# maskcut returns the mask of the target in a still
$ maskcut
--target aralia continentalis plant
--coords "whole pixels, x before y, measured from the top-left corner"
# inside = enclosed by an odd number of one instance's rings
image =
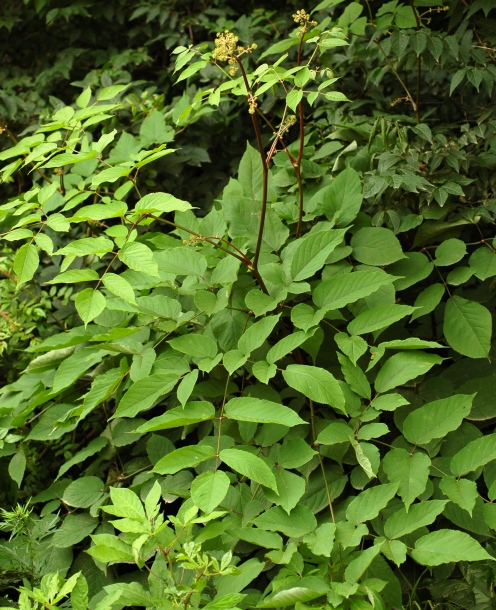
[[[250,71],[249,62],[244,60],[257,49],[256,43],[245,46],[240,45],[238,37],[228,30],[217,34],[213,51],[204,53],[194,48],[177,47],[176,71],[181,72],[178,82],[195,74],[209,63],[213,63],[227,79],[215,88],[200,92],[186,112],[191,112],[206,102],[217,107],[227,94],[246,98],[251,118],[262,169],[262,180],[260,196],[260,218],[255,248],[248,265],[255,274],[262,290],[266,293],[267,289],[258,271],[267,211],[269,188],[269,168],[277,151],[284,151],[295,173],[297,181],[297,204],[291,212],[295,227],[295,239],[299,238],[303,229],[304,211],[304,187],[302,169],[305,141],[305,120],[304,99],[311,106],[321,94],[331,101],[347,101],[346,95],[338,91],[329,92],[328,88],[338,80],[329,68],[319,69],[319,61],[321,54],[333,48],[347,45],[346,36],[340,28],[325,29],[328,19],[321,26],[302,8],[293,15],[294,22],[299,26],[288,39],[274,44],[261,55],[259,66]],[[269,118],[260,106],[260,99],[267,91],[277,95],[280,88],[282,102],[275,119]],[[299,133],[296,147],[291,147],[284,141],[294,124],[298,125]],[[272,64],[262,63],[262,59],[276,54],[280,57]],[[270,146],[264,142],[264,128],[269,129]],[[293,47],[297,47],[295,59],[291,62],[289,52]],[[189,60],[202,58],[184,67]],[[227,62],[229,67],[226,71],[222,65]],[[292,67],[286,67],[286,63],[293,63]]]

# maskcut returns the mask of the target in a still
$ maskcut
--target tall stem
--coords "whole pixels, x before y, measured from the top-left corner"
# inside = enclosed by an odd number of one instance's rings
[[[304,124],[303,101],[298,104],[299,116],[299,147],[298,156],[294,164],[294,167],[298,184],[299,198],[299,203],[298,222],[296,232],[296,238],[300,237],[304,209],[303,208],[303,188],[301,176],[301,162],[303,157],[304,139]],[[297,61],[297,66],[301,66],[301,55],[303,40],[303,36],[302,36],[299,43]]]
[[[403,88],[406,94],[408,101],[411,103],[415,113],[417,122],[418,123],[420,122],[420,118],[417,104],[413,98],[408,88],[403,80],[392,64],[384,50],[378,40],[374,40],[374,41],[380,50],[389,66]]]
[[[419,111],[420,99],[421,77],[421,72],[422,56],[420,53],[417,58],[417,80],[416,103],[416,113],[417,123],[420,123],[420,115]],[[419,16],[413,0],[410,0],[410,4],[415,17],[416,23],[416,28],[418,32],[421,28],[421,24]]]
[[[261,158],[263,174],[262,199],[261,214],[259,228],[255,253],[252,265],[255,272],[258,273],[258,263],[262,242],[267,206],[268,180],[268,167],[266,158],[264,152],[260,129],[255,112],[251,113],[252,121],[257,140],[257,144]],[[237,57],[237,62],[240,68],[247,92],[248,102],[254,101],[253,94],[243,65],[240,59]]]

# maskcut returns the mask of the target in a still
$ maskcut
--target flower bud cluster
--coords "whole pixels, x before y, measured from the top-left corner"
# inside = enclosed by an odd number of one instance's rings
[[[301,37],[309,30],[309,26],[313,26],[318,25],[316,21],[311,19],[310,15],[303,9],[295,11],[297,12],[292,15],[295,22],[301,26],[296,34]]]
[[[238,58],[245,53],[250,53],[258,47],[255,43],[246,47],[237,44],[239,39],[238,37],[228,30],[223,31],[225,32],[218,33],[215,42],[215,48],[212,54],[212,59],[220,61],[227,61],[230,66],[229,75],[234,76],[237,72],[238,68],[237,61]]]

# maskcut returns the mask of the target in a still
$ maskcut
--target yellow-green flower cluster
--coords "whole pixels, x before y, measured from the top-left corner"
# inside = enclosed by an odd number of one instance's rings
[[[218,33],[215,42],[215,48],[212,54],[212,59],[220,61],[227,61],[230,66],[229,75],[234,76],[238,69],[237,60],[242,54],[250,52],[257,48],[256,44],[245,47],[238,45],[238,37],[228,30],[223,31],[225,32]]]
[[[218,33],[215,42],[215,48],[212,54],[213,58],[220,61],[227,61],[232,58],[237,47],[238,37],[228,30],[225,30],[225,32]]]
[[[295,14],[293,14],[293,18],[295,22],[301,26],[297,33],[300,37],[304,35],[308,30],[309,26],[313,26],[318,25],[316,21],[311,19],[310,15],[303,9],[297,10]]]

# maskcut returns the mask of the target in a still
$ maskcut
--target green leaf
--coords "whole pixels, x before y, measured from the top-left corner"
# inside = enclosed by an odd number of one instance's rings
[[[360,335],[384,329],[415,311],[413,307],[395,304],[393,305],[385,305],[374,307],[360,314],[353,320],[349,323],[347,329],[350,334],[355,335]]]
[[[116,296],[128,303],[135,304],[136,300],[134,290],[129,282],[123,276],[108,272],[103,275],[102,281],[105,287]]]
[[[448,497],[453,502],[468,512],[471,517],[478,495],[477,486],[475,482],[467,479],[458,479],[453,476],[444,476],[440,482],[440,488],[444,495]]]
[[[333,445],[346,442],[351,442],[354,437],[354,432],[352,428],[345,423],[340,421],[331,422],[331,423],[321,431],[316,440],[318,444],[334,446]]]
[[[360,440],[371,440],[375,438],[388,434],[389,430],[388,426],[383,423],[370,423],[372,424],[367,424],[361,427],[358,432],[357,437]]]
[[[134,559],[131,545],[116,536],[112,534],[99,534],[90,536],[94,544],[95,545],[88,549],[86,552],[98,561],[105,563],[112,562],[128,562],[133,563]]]
[[[247,356],[240,351],[241,350],[231,350],[225,353],[223,357],[223,364],[226,369],[229,373],[231,375],[245,364],[247,360]]]
[[[291,308],[291,320],[294,326],[301,329],[306,332],[311,328],[318,325],[326,313],[324,310],[315,311],[311,306],[305,303],[300,303]]]
[[[50,543],[55,547],[60,548],[69,548],[79,543],[92,533],[98,525],[98,520],[86,513],[79,514],[70,514],[65,517],[62,525],[55,533]]]
[[[328,100],[333,101],[350,101],[343,92],[336,91],[331,91],[323,94]],[[335,39],[331,40],[327,40],[317,44],[320,46],[325,48],[338,46],[342,46],[347,43],[341,39]]]
[[[102,184],[106,182],[110,182],[111,183],[115,182],[120,178],[126,176],[130,173],[131,169],[132,168],[120,166],[116,166],[114,167],[110,167],[93,176],[91,183],[91,188],[98,188]]]
[[[345,571],[345,578],[347,583],[356,583],[381,551],[381,544],[376,544],[363,551],[359,551],[358,556],[350,562]]]
[[[18,240],[32,237],[34,233],[30,230],[21,228],[19,229],[15,229],[11,231],[7,235],[3,235],[3,239],[9,242]]]
[[[428,277],[434,269],[434,265],[426,255],[420,252],[406,252],[404,258],[400,260],[388,267],[388,273],[395,275],[397,278],[394,283],[394,286],[397,291],[402,291],[420,282]]]
[[[286,103],[289,108],[295,112],[299,103],[300,103],[303,97],[303,91],[300,89],[294,89],[288,93],[286,97]]]
[[[279,450],[278,461],[279,465],[285,468],[298,468],[309,462],[317,453],[302,439],[298,437],[296,437],[285,441]]]
[[[353,168],[349,166],[341,172],[333,179],[329,188],[325,190],[323,195],[322,204],[326,217],[332,222],[341,226],[345,226],[352,222],[356,217],[360,209],[363,199],[361,182],[358,174]]]
[[[197,382],[199,374],[199,369],[195,369],[189,373],[185,375],[179,384],[176,391],[177,397],[183,408],[184,408],[190,397]]]
[[[88,288],[77,294],[75,302],[76,310],[86,326],[88,324],[94,319],[105,309],[106,303],[106,298],[100,291]]]
[[[330,585],[322,578],[314,576],[308,576],[296,579],[289,583],[284,585],[277,589],[277,592],[264,599],[257,604],[256,608],[272,608],[295,607],[299,607],[298,603],[305,604],[302,608],[308,606],[304,603],[326,595],[330,589]]]
[[[313,554],[328,557],[330,557],[334,542],[336,527],[336,525],[332,523],[324,523],[316,528],[315,532],[308,534],[303,538],[303,542],[308,546]]]
[[[126,85],[120,84],[122,85],[114,85],[106,87],[100,89],[97,95],[97,101],[104,101],[112,99],[116,97],[120,93],[130,85]]]
[[[373,406],[375,410],[393,411],[399,407],[405,405],[409,404],[409,401],[399,394],[395,393],[391,393],[375,397],[373,401]]]
[[[176,81],[176,84],[183,80],[184,80],[192,76],[198,72],[206,66],[207,66],[207,62],[202,60],[203,61],[198,61],[191,64],[181,73],[179,77]]]
[[[433,366],[442,362],[442,358],[433,354],[429,354],[419,351],[412,351],[408,352],[401,352],[390,357],[384,364],[376,377],[375,386],[376,391],[383,393],[406,383],[429,371]]]
[[[73,466],[82,462],[102,450],[109,442],[107,438],[103,436],[99,436],[99,437],[92,439],[82,450],[78,452],[70,459],[65,462],[59,469],[56,479],[58,479],[64,474]]]
[[[420,537],[415,544],[415,548],[411,553],[413,559],[422,565],[431,566],[436,566],[445,563],[465,561],[469,562],[487,560],[492,560],[492,558],[475,539],[463,532],[455,530],[442,529]]]
[[[91,269],[73,269],[68,271],[58,274],[55,278],[45,283],[48,284],[75,283],[89,281],[94,281],[99,279],[99,276],[97,272]]]
[[[88,585],[85,577],[81,574],[79,574],[77,581],[71,593],[70,598],[72,610],[86,610],[88,606]]]
[[[376,478],[380,462],[378,449],[373,444],[362,442],[358,442],[353,438],[352,444],[358,464],[363,470],[368,479]]]
[[[356,260],[364,264],[375,266],[381,266],[388,265],[404,258],[404,255],[399,241],[391,230],[381,227],[364,227],[356,232],[352,238],[350,244],[353,249],[353,255]]]
[[[48,217],[46,223],[48,227],[55,231],[60,232],[65,232],[69,231],[70,227],[70,223],[65,216],[59,213],[55,213]]]
[[[74,215],[70,220],[74,222],[87,221],[96,221],[113,218],[122,218],[127,210],[127,205],[121,201],[111,201],[110,203],[104,204],[93,204],[82,208],[76,211]],[[69,224],[67,228],[69,230]]]
[[[101,255],[112,251],[114,243],[106,237],[101,236],[97,238],[85,238],[74,241],[63,248],[54,253],[56,255],[62,255],[86,256],[92,254]]]
[[[297,475],[286,470],[276,470],[275,475],[277,486],[277,493],[270,489],[264,489],[264,495],[268,500],[280,506],[289,514],[305,493],[306,485],[305,479]]]
[[[334,338],[339,348],[350,360],[355,365],[360,357],[367,351],[368,346],[365,340],[358,336],[350,336],[345,333],[337,333]]]
[[[440,266],[449,266],[458,263],[466,254],[466,243],[458,239],[453,238],[442,242],[436,249],[435,254],[435,265]]]
[[[91,97],[91,88],[87,87],[78,97],[76,100],[76,104],[81,108],[85,108],[87,107]]]
[[[280,507],[272,507],[253,520],[253,524],[264,530],[273,531],[280,531],[285,535],[291,537],[298,538],[315,531],[317,524],[316,519],[312,512],[304,505],[300,504],[291,511],[289,515]]]
[[[27,462],[25,454],[22,445],[9,462],[8,471],[10,478],[18,484],[16,485],[20,488],[25,471]]]
[[[265,361],[259,361],[253,364],[252,369],[253,375],[260,381],[264,384],[268,384],[269,380],[275,376],[277,372],[277,368],[274,364],[270,364]]]
[[[287,384],[312,400],[320,403],[329,405],[344,412],[345,406],[345,401],[343,393],[338,382],[331,373],[319,367],[303,365],[289,365],[283,372],[283,376]]]
[[[172,339],[168,342],[172,348],[180,352],[194,357],[209,358],[214,358],[217,354],[217,345],[215,341],[206,335],[194,334],[195,335],[190,334],[186,335],[182,335]]]
[[[431,313],[439,304],[445,292],[445,288],[443,284],[439,283],[437,284],[433,284],[422,291],[415,300],[414,306],[415,310],[412,314],[411,320],[413,321],[422,316]]]
[[[351,501],[346,510],[346,519],[357,525],[360,523],[364,523],[378,516],[379,512],[386,507],[389,502],[395,495],[398,488],[398,483],[391,484],[377,485],[362,492]]]
[[[215,408],[211,403],[204,401],[194,401],[185,404],[187,405],[170,409],[163,414],[153,418],[140,426],[135,431],[143,433],[153,431],[162,430],[175,428],[189,425],[203,421],[207,421],[211,419],[215,416]]]
[[[123,396],[119,403],[116,411],[113,417],[135,417],[139,412],[150,409],[159,398],[173,389],[178,380],[179,375],[175,374],[159,373],[143,378],[134,383],[128,391]]]
[[[218,582],[217,589],[217,594],[222,595],[230,593],[236,593],[242,590],[256,578],[262,571],[265,565],[264,563],[255,558],[252,558],[245,562],[237,565],[238,570],[236,574],[222,577]]]
[[[399,484],[397,493],[402,499],[405,505],[406,511],[413,501],[425,491],[429,477],[431,462],[430,458],[425,454],[418,451],[412,454],[404,448],[396,448],[388,452],[382,460],[382,467],[390,482]]]
[[[223,449],[219,455],[220,459],[235,471],[253,481],[271,489],[277,492],[277,484],[274,475],[269,467],[261,458],[250,453],[239,449]]]
[[[271,348],[266,355],[266,359],[268,363],[273,364],[294,350],[301,345],[308,339],[313,336],[314,331],[307,333],[300,331],[284,337]]]
[[[146,195],[138,201],[134,210],[140,214],[157,213],[169,213],[175,211],[185,212],[186,211],[192,209],[192,207],[188,202],[178,199],[170,194],[162,192],[154,192]]]
[[[132,270],[144,273],[154,277],[159,277],[157,262],[154,259],[152,251],[145,245],[137,242],[128,242],[119,250],[118,255],[119,259]]]
[[[470,257],[469,262],[469,266],[473,271],[475,276],[482,281],[492,277],[496,276],[496,253],[491,249],[487,247],[482,247],[477,249],[476,249]]]
[[[413,128],[413,131],[419,135],[424,139],[431,143],[433,142],[431,129],[430,129],[428,125],[424,123],[420,123]],[[416,43],[419,39],[417,38],[416,38],[411,41],[415,40]],[[417,55],[419,55],[419,52],[417,52]]]
[[[386,540],[383,538],[378,538],[374,541],[376,545],[381,543],[381,551],[387,558],[395,563],[398,567],[406,561],[407,550],[407,546],[402,542],[398,540]]]
[[[440,513],[442,513],[447,502],[444,500],[432,500],[412,505],[409,510],[402,508],[398,511],[392,514],[387,520],[384,526],[384,532],[387,537],[391,539],[402,537],[422,527],[432,524]]]
[[[215,449],[207,445],[189,445],[175,450],[161,458],[155,465],[153,471],[159,474],[174,474],[184,469],[194,467],[206,460],[215,457],[216,453]]]
[[[260,59],[262,59],[268,55],[275,54],[279,55],[283,53],[293,46],[299,43],[299,39],[291,38],[287,38],[272,45],[261,54]]]
[[[293,281],[300,281],[313,276],[317,271],[321,269],[329,255],[342,241],[346,230],[327,230],[310,234],[301,240],[295,251],[291,261],[291,277]]]
[[[473,275],[473,271],[471,268],[463,266],[458,266],[451,270],[448,274],[445,281],[449,284],[457,286],[466,283]]]
[[[463,355],[473,358],[483,358],[488,357],[491,345],[492,325],[491,313],[482,305],[455,295],[448,300],[444,315],[444,326],[443,330],[446,340],[453,349]]]
[[[231,399],[225,406],[225,416],[230,419],[241,421],[278,424],[291,427],[307,423],[297,415],[295,411],[287,407],[271,401],[267,400],[250,397],[241,397]]]
[[[257,289],[250,290],[245,298],[245,303],[248,309],[254,313],[255,317],[259,317],[275,309],[279,303],[279,299],[270,296]]]
[[[140,129],[140,140],[144,143],[145,147],[152,143],[157,143],[157,144],[170,142],[174,138],[174,133],[172,128],[166,124],[164,113],[154,107],[152,110],[141,124]]]
[[[238,605],[246,596],[246,594],[232,593],[226,595],[220,596],[216,596],[213,601],[204,606],[204,610],[234,610],[234,607]]]
[[[202,277],[205,273],[207,266],[207,262],[206,258],[194,250],[190,247],[171,248],[165,251],[156,252],[155,254],[159,269],[164,272],[183,276],[192,275],[196,275]]]
[[[146,519],[144,508],[138,496],[131,490],[126,488],[110,487],[110,495],[113,505],[102,507],[102,510],[112,515],[120,517],[127,518],[139,521],[145,521]]]
[[[47,168],[57,168],[82,162],[91,159],[95,157],[97,153],[96,150],[91,152],[81,153],[72,153],[68,152],[55,155],[55,156],[50,158],[50,160],[42,164],[42,167]]]
[[[17,285],[19,286],[30,281],[33,277],[39,265],[39,258],[37,248],[32,244],[25,244],[17,250],[14,258],[13,267],[15,273],[17,277]]]
[[[438,400],[428,403],[412,412],[407,416],[403,424],[403,433],[406,439],[413,444],[422,445],[428,444],[431,440],[445,437],[448,433],[457,429],[461,424],[464,418],[468,416],[471,410],[473,400],[476,394],[470,395],[457,394],[447,398]]]
[[[396,278],[388,274],[381,270],[373,270],[369,271],[356,271],[348,274],[335,276],[328,279],[320,283],[313,292],[313,301],[317,306],[327,310],[336,310],[367,296],[371,295],[382,287],[392,283]]]
[[[362,397],[370,400],[371,396],[371,388],[366,376],[362,369],[355,365],[345,356],[338,352],[337,354],[345,380],[346,382],[355,393]]]
[[[453,457],[450,464],[450,468],[453,475],[460,477],[479,468],[496,459],[496,434],[490,434],[476,439],[470,442],[457,453]]]
[[[103,498],[104,490],[105,485],[102,480],[94,476],[88,476],[77,479],[68,485],[63,494],[63,501],[70,506],[73,506],[79,508],[88,508]]]
[[[196,478],[191,485],[191,496],[195,504],[203,511],[208,514],[212,512],[224,499],[228,491],[230,484],[230,478],[222,471],[218,470],[214,472],[205,472]]]
[[[280,315],[268,316],[253,324],[241,337],[238,342],[238,349],[244,354],[248,356],[250,353],[262,345],[265,340],[267,339],[279,320]]]
[[[136,307],[148,315],[165,319],[177,320],[181,314],[181,306],[178,300],[164,295],[156,295],[152,296],[137,297]]]

